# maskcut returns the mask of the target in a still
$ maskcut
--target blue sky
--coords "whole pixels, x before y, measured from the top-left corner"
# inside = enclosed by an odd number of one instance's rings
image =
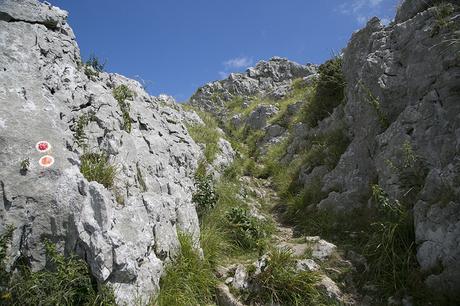
[[[274,56],[283,56],[300,63],[321,63],[345,47],[353,31],[362,27],[370,16],[378,16],[387,22],[393,18],[398,0],[325,0],[319,1],[295,0],[95,0],[49,0],[53,4],[70,12],[69,21],[74,30],[84,59],[93,54],[107,61],[106,70],[143,81],[150,93],[154,95],[165,93],[173,96],[180,101],[186,100],[200,86],[210,81],[223,78],[230,72],[243,71],[260,60],[266,60]]]

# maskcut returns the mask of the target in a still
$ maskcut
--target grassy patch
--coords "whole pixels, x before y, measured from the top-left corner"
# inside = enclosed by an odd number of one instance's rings
[[[342,69],[342,57],[336,57],[321,64],[318,70],[319,76],[316,86],[315,94],[309,103],[306,103],[302,111],[303,113],[303,117],[302,121],[313,127],[317,126],[318,122],[331,115],[334,108],[338,106],[344,99],[345,79]]]
[[[290,251],[283,249],[275,249],[270,252],[266,267],[261,273],[251,277],[250,282],[259,289],[250,292],[247,300],[252,304],[273,305],[271,304],[290,305],[324,305],[324,299],[318,290],[315,285],[320,279],[315,273],[307,271],[297,272],[295,267],[296,265],[295,259]]]
[[[415,235],[412,216],[410,210],[398,201],[389,199],[385,192],[377,185],[372,186],[373,194],[373,200],[378,209],[378,213],[377,220],[371,224],[369,239],[364,248],[364,253],[370,264],[370,268],[367,277],[372,279],[378,286],[381,291],[390,295],[396,292],[409,289],[413,281],[412,277],[417,269],[415,242]]]
[[[97,286],[91,275],[89,268],[84,261],[75,257],[65,257],[57,252],[55,245],[45,240],[45,247],[47,259],[50,266],[50,270],[45,270],[33,272],[24,264],[19,265],[17,273],[11,276],[8,289],[2,292],[0,300],[8,305],[102,305],[107,306],[112,305],[116,305],[113,293],[110,289],[104,286]]]
[[[181,245],[181,249],[179,254],[175,261],[167,267],[164,275],[160,281],[161,290],[156,300],[157,305],[161,306],[180,305],[206,305],[214,302],[215,291],[214,289],[217,284],[217,280],[213,273],[212,264],[207,260],[202,260],[193,245],[191,238],[184,234],[179,234],[179,240]]]
[[[117,171],[115,166],[110,164],[108,160],[108,156],[102,153],[86,153],[80,156],[81,163],[80,170],[84,177],[89,181],[95,181],[103,185],[108,188],[112,187],[114,183],[114,179]]]
[[[123,128],[126,132],[130,133],[132,129],[131,118],[129,113],[130,109],[130,106],[128,100],[132,100],[134,96],[134,92],[130,90],[127,86],[123,84],[116,87],[113,91],[113,95],[114,97],[117,101],[119,105],[120,109],[122,113],[123,123]]]
[[[194,141],[201,144],[205,146],[204,154],[207,162],[210,164],[213,162],[219,150],[218,142],[220,138],[220,134],[218,130],[218,126],[217,122],[211,114],[204,112],[198,112],[198,114],[203,121],[205,125],[194,124],[196,125],[188,125],[187,127],[190,134]]]

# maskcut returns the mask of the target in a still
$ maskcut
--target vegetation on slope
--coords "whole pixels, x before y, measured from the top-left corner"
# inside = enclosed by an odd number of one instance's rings
[[[0,236],[0,304],[5,305],[92,305],[108,306],[116,305],[113,293],[110,289],[104,286],[97,286],[96,281],[92,277],[88,265],[84,261],[73,256],[65,257],[57,252],[55,245],[48,241],[44,241],[48,265],[47,269],[35,272],[32,272],[26,262],[26,258],[21,258],[16,265],[16,273],[8,272],[5,267],[5,261],[6,251],[11,240],[14,228],[9,227],[4,234]]]

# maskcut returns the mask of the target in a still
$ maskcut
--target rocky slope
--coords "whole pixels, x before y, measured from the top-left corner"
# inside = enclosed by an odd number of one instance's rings
[[[353,215],[358,209],[376,209],[372,200],[372,186],[379,186],[388,198],[409,204],[415,232],[416,256],[424,282],[434,293],[444,295],[453,300],[459,299],[460,285],[460,204],[459,199],[460,157],[460,110],[459,106],[460,48],[458,32],[460,28],[460,10],[456,1],[415,1],[404,1],[398,10],[395,21],[384,27],[377,18],[370,20],[365,28],[353,34],[348,46],[343,50],[343,72],[346,83],[343,102],[317,123],[299,122],[295,115],[310,100],[286,100],[294,91],[300,77],[307,86],[316,77],[317,67],[300,65],[278,58],[258,64],[243,74],[233,74],[225,80],[211,83],[197,90],[190,100],[192,105],[218,115],[229,134],[244,129],[243,137],[254,137],[257,141],[253,145],[258,154],[266,153],[267,149],[260,150],[262,144],[275,144],[287,139],[286,152],[281,155],[282,164],[287,167],[296,157],[317,147],[318,137],[340,132],[346,144],[337,161],[331,165],[319,164],[303,164],[298,172],[295,181],[306,188],[319,181],[321,198],[308,203],[309,209]],[[278,118],[282,103],[289,103]]]
[[[50,239],[65,254],[77,253],[89,263],[92,273],[99,283],[111,285],[120,304],[145,303],[157,291],[164,264],[174,256],[179,246],[177,236],[179,231],[191,234],[198,244],[199,232],[198,219],[191,199],[194,172],[201,153],[184,126],[183,112],[169,97],[150,97],[137,82],[115,74],[103,73],[83,65],[73,31],[66,22],[67,12],[34,0],[1,0],[0,6],[0,141],[2,148],[0,155],[0,232],[4,232],[9,224],[14,226],[12,246],[8,249],[7,266],[12,270],[19,258],[24,259],[37,271],[46,265],[43,239]],[[79,168],[83,154],[88,152],[105,154],[117,171],[112,188],[84,178]],[[124,109],[113,95],[113,89],[125,84],[132,95],[125,100],[129,107]],[[54,164],[47,168],[41,167],[37,161],[46,154],[54,156]],[[46,140],[53,146],[47,153],[36,152],[36,142]]]

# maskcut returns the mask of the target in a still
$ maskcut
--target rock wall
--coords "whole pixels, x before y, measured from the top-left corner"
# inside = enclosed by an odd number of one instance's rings
[[[89,77],[85,75],[75,37],[66,20],[67,12],[34,0],[0,0],[0,154],[0,234],[9,225],[14,225],[13,243],[9,249],[8,264],[12,269],[18,257],[25,258],[36,271],[46,265],[43,241],[44,237],[56,243],[60,251],[68,254],[77,253],[88,262],[97,281],[111,285],[120,304],[146,303],[148,298],[157,291],[164,264],[174,256],[178,249],[178,230],[192,235],[198,246],[199,232],[198,220],[191,198],[194,171],[201,153],[184,126],[183,112],[169,97],[150,97],[137,82],[118,75],[101,72],[98,76]],[[79,134],[84,136],[87,152],[105,152],[117,170],[114,187],[108,189],[96,182],[88,182],[79,171],[80,157],[84,152],[76,138],[79,121],[83,116],[90,118]],[[133,130],[129,133],[123,129],[123,114],[112,93],[114,87],[125,84],[135,95],[130,101],[129,115]],[[54,157],[55,163],[49,168],[39,167],[38,160],[43,155],[36,150],[35,143],[47,140],[53,148],[47,154]],[[29,160],[28,170],[21,172],[21,161]]]

